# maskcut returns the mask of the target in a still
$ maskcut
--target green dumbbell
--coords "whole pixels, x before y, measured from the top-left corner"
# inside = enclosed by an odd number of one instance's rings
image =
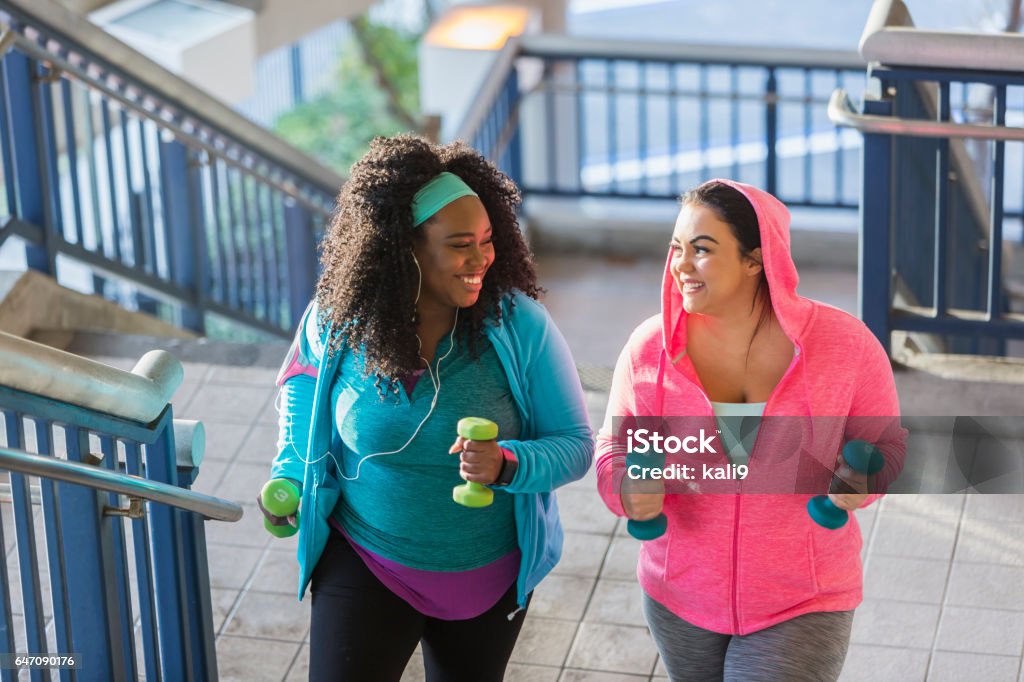
[[[453,498],[455,502],[466,507],[477,508],[492,505],[494,493],[490,488],[475,482],[467,482],[453,488]],[[457,425],[457,434],[465,439],[476,441],[487,441],[497,439],[499,430],[497,424],[487,419],[475,417],[468,417],[460,420]]]
[[[269,480],[262,488],[260,498],[264,511],[281,518],[296,515],[296,526],[288,522],[277,526],[268,518],[264,516],[264,526],[269,533],[279,538],[290,537],[298,531],[298,512],[300,501],[300,491],[291,481],[281,478]]]

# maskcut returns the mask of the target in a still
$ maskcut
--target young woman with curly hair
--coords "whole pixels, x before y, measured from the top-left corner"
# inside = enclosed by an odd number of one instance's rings
[[[272,479],[290,479],[301,492],[298,520],[299,599],[311,582],[310,680],[397,680],[420,642],[428,680],[501,680],[521,626],[532,590],[559,560],[562,536],[552,490],[585,475],[594,449],[581,386],[565,341],[539,302],[534,266],[517,224],[518,190],[510,180],[463,143],[439,146],[410,135],[374,139],[369,152],[353,166],[322,248],[323,273],[277,382],[281,389],[279,453],[272,466]],[[493,488],[493,504],[471,509],[453,502],[453,486],[460,478]],[[456,422],[467,416],[484,417],[499,425],[499,440],[467,440],[457,435]]]

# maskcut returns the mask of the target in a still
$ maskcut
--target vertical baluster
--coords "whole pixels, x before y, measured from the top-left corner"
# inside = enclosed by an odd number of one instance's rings
[[[211,300],[222,301],[221,289],[223,285],[223,271],[218,265],[223,254],[218,240],[219,236],[218,221],[216,213],[216,202],[211,190],[211,178],[215,171],[215,165],[216,161],[211,158],[209,163],[203,165],[198,171],[198,182],[204,211],[200,239],[204,244],[207,254],[206,269],[210,278],[209,287],[198,292],[201,297],[207,297]]]
[[[14,628],[11,605],[10,579],[7,568],[6,551],[6,540],[3,520],[0,516],[0,548],[3,552],[3,558],[0,562],[0,653],[14,653],[16,649],[14,634]],[[0,682],[15,682],[18,672],[10,669],[0,669]]]
[[[584,60],[576,60],[575,65],[575,75],[576,93],[575,97],[577,142],[577,157],[579,166],[577,176],[578,192],[582,194],[585,190],[583,183],[583,170],[586,164],[587,155],[585,97]]]
[[[176,510],[166,504],[150,503],[148,516],[153,578],[155,589],[161,667],[164,680],[187,680],[186,671],[191,669],[192,654],[189,639],[186,635],[184,581],[183,540],[180,525],[180,517]],[[162,419],[160,434],[154,443],[145,446],[145,470],[147,479],[178,485],[174,449],[171,414],[169,409]]]
[[[814,97],[812,73],[811,69],[804,69],[803,116],[804,155],[803,160],[803,203],[810,204],[813,200],[812,184],[813,174],[812,137],[813,133],[812,106]]]
[[[46,535],[51,597],[53,612],[56,651],[63,653],[69,652],[80,653],[73,650],[72,643],[71,623],[68,617],[70,606],[67,596],[67,578],[65,568],[64,544],[62,540],[62,529],[55,484],[51,479],[41,478],[40,483],[43,518]],[[41,420],[35,420],[35,436],[37,449],[40,454],[52,455],[51,438],[52,425]],[[60,682],[70,682],[73,674],[70,669],[59,670]]]
[[[38,64],[19,50],[12,50],[2,57],[4,65],[7,90],[7,106],[10,119],[12,148],[14,164],[12,171],[16,173],[18,181],[16,185],[18,216],[26,222],[42,228],[42,242],[25,244],[25,255],[28,267],[44,273],[52,273],[52,253],[48,238],[52,231],[52,221],[50,194],[45,166],[44,142],[39,123],[40,115],[38,96],[38,83],[34,82],[38,74]]]
[[[37,121],[41,128],[39,141],[41,145],[40,155],[43,160],[44,181],[40,190],[43,194],[43,200],[46,231],[62,240],[64,236],[64,225],[62,208],[61,187],[59,179],[59,149],[56,137],[56,116],[54,109],[51,85],[48,80],[53,71],[36,62],[34,66],[34,99]],[[49,272],[56,273],[57,244],[53,239],[47,238],[46,244]]]
[[[155,592],[150,551],[149,531],[146,517],[139,519],[132,519],[132,543],[138,584],[136,588],[138,596],[140,625],[144,656],[144,665],[146,680],[160,681],[159,655],[155,609]],[[123,442],[126,458],[126,472],[131,475],[142,476],[140,449],[136,442]]]
[[[936,204],[936,216],[934,228],[935,235],[933,285],[933,299],[935,310],[935,317],[940,318],[946,315],[947,309],[946,290],[947,254],[947,241],[949,237],[948,221],[949,207],[949,138],[941,138],[937,141]],[[938,121],[945,121],[949,120],[950,97],[949,81],[940,83]]]
[[[858,286],[860,293],[858,304],[858,315],[879,341],[888,354],[890,347],[890,306],[891,254],[890,250],[892,197],[892,139],[890,135],[864,134],[863,179],[860,200],[862,210],[858,248]],[[869,115],[892,116],[892,100],[873,100],[865,98],[864,113]],[[883,82],[882,92],[887,86]]]
[[[1002,297],[1002,268],[1001,257],[1003,234],[1004,203],[1005,153],[1005,141],[994,141],[992,164],[991,209],[989,232],[989,249],[987,307],[987,319],[996,320],[1001,319],[1003,310]],[[994,99],[994,125],[1000,127],[1005,126],[1007,85],[1003,84],[995,86]]]
[[[109,569],[113,574],[112,578],[116,586],[113,602],[118,614],[119,632],[119,648],[113,654],[121,656],[121,662],[130,673],[130,679],[136,679],[138,668],[135,653],[134,624],[130,598],[132,589],[129,579],[123,521],[121,516],[106,516],[103,522],[109,525],[112,544],[110,555],[111,561]],[[100,464],[105,469],[120,473],[116,442],[109,435],[99,435],[100,448],[103,458]],[[120,504],[120,496],[115,493],[100,494],[101,500],[112,508],[118,508]]]
[[[123,234],[117,197],[117,175],[114,165],[114,157],[109,102],[105,97],[101,97],[100,107],[107,173],[108,190],[111,213],[110,227],[111,233],[112,254],[107,255],[117,262],[123,262],[121,252],[121,242]]]
[[[241,218],[242,212],[238,197],[239,191],[238,182],[240,174],[225,163],[225,179],[229,210],[229,219],[232,243],[235,247],[237,256],[236,284],[239,298],[238,305],[239,311],[251,312],[253,296],[251,289],[251,259],[245,237],[246,226]],[[240,240],[239,234],[243,235]]]
[[[682,157],[682,151],[679,147],[678,112],[678,101],[680,97],[678,82],[678,65],[674,63],[668,63],[669,77],[669,158],[671,177],[671,194],[681,194],[682,190],[679,179],[679,162]]]
[[[180,325],[201,332],[204,326],[204,316],[202,307],[205,269],[203,261],[205,250],[202,243],[202,199],[199,183],[199,168],[193,152],[177,140],[160,142],[161,187],[167,252],[169,257],[169,277],[172,283],[181,290],[182,297]]]
[[[11,100],[12,94],[9,90],[6,60],[0,59],[0,153],[3,165],[4,185],[8,216],[20,216],[17,198],[16,177],[16,168],[14,162],[11,133],[10,111],[7,103]]]
[[[273,189],[261,182],[257,182],[257,192],[260,214],[261,235],[265,246],[264,284],[266,295],[266,302],[265,320],[278,325],[280,304],[280,292],[278,254],[274,226],[274,219],[272,197]]]
[[[708,64],[698,64],[698,72],[699,82],[698,86],[699,98],[699,142],[701,165],[699,183],[709,179],[710,172],[709,161],[710,131],[709,99],[708,82]]]
[[[218,252],[223,254],[222,272],[224,279],[224,304],[236,310],[239,305],[238,274],[238,256],[233,237],[234,224],[230,196],[227,192],[227,175],[226,164],[221,160],[214,160],[211,175],[211,187],[214,203],[213,208],[216,219],[219,242]]]
[[[143,261],[145,272],[154,275],[158,274],[156,247],[156,212],[154,206],[154,190],[151,175],[146,130],[146,125],[141,119],[137,119],[137,128],[140,146],[143,186],[145,194],[145,210],[146,224],[142,235],[143,243]]]
[[[511,178],[521,187],[523,182],[521,138],[520,132],[521,126],[519,111],[521,100],[517,73],[517,69],[512,69],[509,75],[508,85],[511,100],[510,111],[510,116],[515,119],[512,135],[509,144],[510,153],[509,170]]]
[[[739,181],[739,147],[740,143],[739,126],[740,93],[739,82],[739,73],[737,65],[730,65],[730,72],[730,131],[731,161],[731,178]]]
[[[284,230],[284,204],[285,196],[282,192],[275,190],[270,194],[271,206],[272,247],[275,252],[276,267],[274,273],[274,284],[278,292],[278,301],[275,313],[275,323],[283,329],[289,328],[288,301],[287,281],[284,270],[287,265],[287,247]]]
[[[608,143],[609,193],[614,194],[617,190],[617,165],[618,161],[617,144],[617,104],[615,68],[614,61],[609,59],[606,63],[606,90],[608,98],[607,114],[608,122]]]
[[[39,581],[39,571],[29,479],[26,475],[12,471],[9,473],[12,496],[12,508],[16,533],[18,562],[19,568],[27,652],[46,653],[45,618]],[[5,429],[8,441],[14,449],[25,450],[25,439],[21,415],[11,412],[4,412]],[[33,669],[30,674],[32,682],[40,682],[43,678],[41,669]]]
[[[79,653],[90,652],[89,673],[93,679],[114,680],[126,679],[127,672],[120,657],[114,655],[117,639],[121,631],[114,591],[116,586],[109,570],[111,539],[108,525],[104,522],[99,492],[82,486],[58,482],[57,487],[63,553],[69,609],[67,613],[72,637],[72,651]],[[89,449],[88,433],[76,427],[64,426],[64,435],[68,461],[82,462]]]
[[[837,207],[842,205],[843,193],[843,177],[844,173],[843,162],[845,158],[845,152],[843,146],[841,132],[838,127],[834,127],[833,131],[835,143],[834,172],[835,176],[834,193],[834,203]],[[845,83],[842,70],[837,69],[835,72],[836,87],[845,87]]]
[[[294,199],[285,199],[284,218],[284,226],[287,237],[286,243],[289,311],[291,316],[289,328],[297,324],[300,316],[307,306],[314,293],[317,272],[316,247],[311,221],[312,217],[308,208]]]
[[[547,168],[547,187],[549,191],[555,192],[558,188],[557,165],[557,151],[559,137],[556,127],[557,123],[554,98],[556,85],[555,78],[557,63],[553,61],[545,61],[545,77],[546,81],[545,94],[545,127],[547,138],[546,152]]]
[[[778,196],[777,179],[778,166],[777,159],[778,119],[778,87],[775,68],[768,67],[765,88],[765,123],[766,149],[765,172],[766,181],[765,190],[774,195]]]
[[[640,165],[639,195],[648,195],[648,170],[647,166],[648,154],[647,146],[648,142],[647,137],[647,74],[648,62],[638,62],[636,66],[638,70],[637,120],[638,134],[638,161]]]
[[[142,231],[143,213],[144,207],[136,192],[133,169],[132,149],[129,133],[129,119],[126,111],[122,107],[119,112],[119,122],[122,150],[124,174],[124,180],[128,202],[128,217],[131,239],[132,266],[138,272],[144,272],[144,252]]]
[[[71,82],[63,77],[60,81],[62,108],[69,172],[69,179],[71,188],[74,220],[74,231],[76,243],[84,247],[83,230],[84,219],[79,178],[78,145],[74,116],[74,102],[72,97]]]
[[[91,93],[83,87],[80,91],[85,113],[86,133],[87,165],[89,176],[90,215],[93,241],[93,251],[102,256],[105,252],[103,225],[104,221],[101,215],[100,203],[98,158],[96,152],[96,138],[93,106]],[[103,292],[103,279],[94,276],[94,287],[97,292]]]
[[[251,179],[240,169],[237,174],[241,204],[242,232],[249,267],[247,285],[249,292],[249,303],[248,312],[253,315],[259,316],[261,294],[263,288],[260,275],[260,268],[262,246],[259,242],[259,237],[254,218],[255,210],[250,198],[250,189]]]

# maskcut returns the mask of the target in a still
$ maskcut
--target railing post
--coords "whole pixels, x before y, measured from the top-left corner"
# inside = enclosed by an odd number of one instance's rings
[[[183,540],[185,575],[185,590],[189,644],[192,652],[191,669],[193,679],[213,682],[217,681],[217,664],[214,633],[207,549],[205,534],[205,521],[199,514],[182,512],[181,525]]]
[[[294,327],[313,295],[318,274],[318,268],[315,243],[309,210],[297,202],[288,199],[285,204],[285,224],[288,290],[287,300],[289,305],[289,326]]]
[[[25,244],[25,255],[28,268],[47,274],[53,274],[54,258],[48,251],[49,234],[52,229],[47,202],[51,201],[45,169],[43,154],[42,122],[37,111],[34,77],[36,65],[27,55],[13,49],[3,57],[3,75],[6,82],[6,103],[9,113],[13,168],[6,170],[17,178],[17,215],[23,221],[41,228],[42,244]]]
[[[201,235],[201,191],[198,169],[192,161],[193,152],[180,142],[173,139],[160,141],[160,156],[161,180],[171,278],[171,282],[191,293],[192,305],[182,304],[181,326],[201,333],[204,329],[202,306],[203,241]]]
[[[508,125],[510,121],[515,120],[512,136],[509,141],[507,151],[509,161],[508,172],[512,180],[521,188],[523,183],[521,125],[519,115],[519,110],[521,102],[521,97],[519,89],[519,81],[517,69],[513,67],[509,74],[507,85],[507,118],[502,125]],[[583,158],[583,148],[580,144],[577,151],[578,166],[582,168]],[[581,126],[582,121],[578,121]]]
[[[104,516],[100,492],[85,487],[66,483],[57,483],[57,494],[59,523],[61,530],[62,554],[65,559],[64,574],[66,578],[66,608],[72,639],[72,651],[92,654],[87,664],[92,679],[126,679],[128,674],[126,663],[118,653],[123,628],[132,626],[120,622],[121,615],[117,605],[117,592],[123,588],[116,583],[113,568],[113,551],[112,518]],[[68,460],[81,462],[90,451],[89,433],[76,427],[65,426],[65,436]]]
[[[185,680],[190,678],[194,653],[188,632],[185,575],[185,553],[182,529],[184,515],[175,508],[162,504],[150,503],[148,516],[150,548],[160,655],[160,667],[164,680]],[[164,412],[162,432],[154,443],[146,446],[146,478],[178,486],[171,413]]]
[[[776,73],[774,68],[769,68],[765,88],[765,138],[766,146],[765,189],[769,194],[777,195],[777,153],[776,149],[778,134],[777,89]]]
[[[891,135],[864,134],[862,163],[862,183],[860,203],[860,222],[858,246],[858,285],[859,291],[858,312],[861,319],[878,339],[888,354],[890,350],[891,218],[893,148]],[[892,116],[892,101],[887,99],[877,100],[865,96],[864,114],[883,116]]]

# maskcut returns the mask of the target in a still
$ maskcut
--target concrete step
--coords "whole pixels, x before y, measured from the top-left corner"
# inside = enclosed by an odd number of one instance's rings
[[[182,362],[239,367],[250,367],[278,369],[290,345],[284,342],[270,342],[258,344],[237,343],[199,338],[188,339],[146,335],[105,332],[38,329],[28,335],[31,340],[87,357],[137,359],[150,350],[161,349],[171,353]]]

